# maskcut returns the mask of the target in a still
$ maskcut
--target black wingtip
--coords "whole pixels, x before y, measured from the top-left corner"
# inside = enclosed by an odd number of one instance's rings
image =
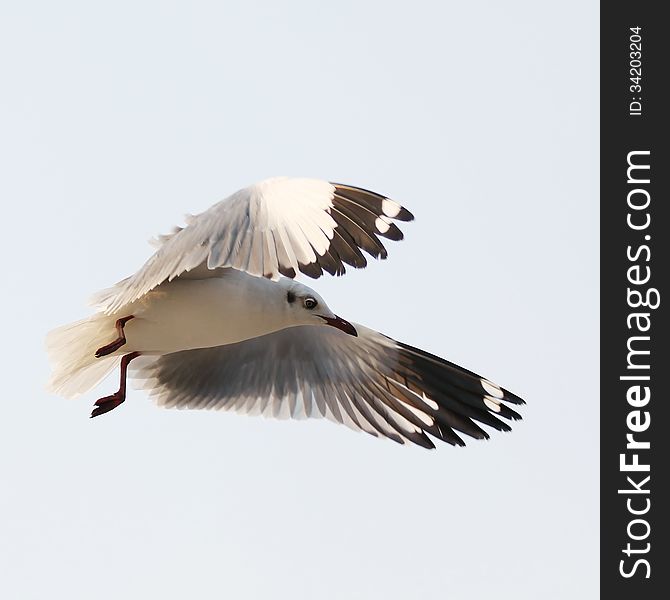
[[[395,219],[400,221],[409,222],[414,220],[415,218],[413,214],[405,208],[401,206],[400,211],[397,215],[393,217]]]
[[[501,388],[504,395],[504,401],[519,405],[525,405],[526,401],[520,397],[514,394],[503,388]]]
[[[441,358],[403,343],[397,342],[400,349],[400,360],[402,367],[399,371],[404,378],[405,384],[416,393],[423,393],[439,405],[439,409],[431,413],[445,428],[456,429],[473,438],[488,439],[489,435],[477,426],[476,422],[500,431],[512,431],[511,426],[499,418],[511,421],[521,420],[522,416],[503,403],[524,404],[523,400],[476,374]]]

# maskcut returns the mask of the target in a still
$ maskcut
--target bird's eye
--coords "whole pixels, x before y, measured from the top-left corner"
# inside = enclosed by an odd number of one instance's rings
[[[304,301],[304,305],[306,309],[310,310],[314,309],[317,305],[318,304],[316,300],[315,299],[311,297],[307,297]]]

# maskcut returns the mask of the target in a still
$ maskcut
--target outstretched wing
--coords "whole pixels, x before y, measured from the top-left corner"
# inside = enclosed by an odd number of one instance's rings
[[[400,443],[410,442],[429,448],[435,447],[427,434],[453,445],[465,445],[457,431],[475,438],[489,438],[479,423],[504,432],[511,429],[503,419],[521,419],[507,404],[523,404],[520,398],[479,376],[440,358],[396,341],[357,324],[358,338],[333,328],[320,326],[302,326],[285,329],[268,335],[231,345],[177,352],[153,359],[133,373],[134,378],[143,380],[141,387],[150,390],[160,406],[195,409],[218,409],[283,418],[324,417],[376,436],[388,437]]]
[[[345,263],[359,269],[368,264],[362,250],[376,258],[386,258],[387,252],[379,237],[398,241],[404,236],[392,220],[412,220],[413,216],[397,203],[373,192],[350,186],[317,180],[280,177],[266,180],[241,190],[197,216],[191,217],[187,226],[159,239],[160,247],[138,272],[98,297],[97,303],[102,310],[110,314],[164,282],[196,268],[200,271],[231,267],[255,275],[276,279],[281,274],[293,278],[299,271],[317,279],[325,271],[336,276],[345,273]]]

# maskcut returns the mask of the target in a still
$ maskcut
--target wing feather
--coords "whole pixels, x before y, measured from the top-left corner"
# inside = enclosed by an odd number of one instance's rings
[[[524,403],[521,399],[487,380],[450,362],[389,338],[357,324],[358,338],[333,328],[322,326],[298,326],[227,346],[184,351],[148,359],[131,375],[144,383],[161,406],[183,408],[212,408],[280,418],[323,417],[376,436],[386,437],[400,443],[411,443],[428,448],[434,447],[431,437],[459,447],[465,444],[457,432],[476,439],[485,439],[490,436],[479,424],[503,431],[511,429],[506,421],[520,418],[508,405]]]
[[[359,188],[312,179],[280,177],[266,180],[243,189],[198,215],[189,217],[187,225],[155,240],[158,250],[134,275],[120,282],[113,288],[100,293],[94,300],[99,309],[111,315],[162,283],[195,271],[235,268],[253,275],[276,279],[281,275],[294,278],[300,271],[313,279],[319,277],[325,272],[340,276],[346,272],[345,264],[362,269],[367,263],[362,250],[376,258],[386,258],[387,252],[378,236],[393,240],[402,239],[402,234],[392,220],[412,220],[412,215],[398,204],[378,194]]]

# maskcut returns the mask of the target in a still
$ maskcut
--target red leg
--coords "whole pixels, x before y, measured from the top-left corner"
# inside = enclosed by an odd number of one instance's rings
[[[123,356],[121,361],[120,376],[120,383],[119,390],[115,393],[109,396],[101,398],[95,402],[96,408],[92,411],[91,418],[101,415],[112,410],[125,401],[126,395],[126,380],[128,364],[135,358],[140,355],[140,352],[133,352]]]
[[[96,358],[98,358],[109,355],[120,348],[126,343],[126,339],[124,329],[125,324],[130,320],[134,318],[134,314],[129,316],[118,319],[115,324],[118,336],[117,339],[109,344],[98,349],[95,354]]]

